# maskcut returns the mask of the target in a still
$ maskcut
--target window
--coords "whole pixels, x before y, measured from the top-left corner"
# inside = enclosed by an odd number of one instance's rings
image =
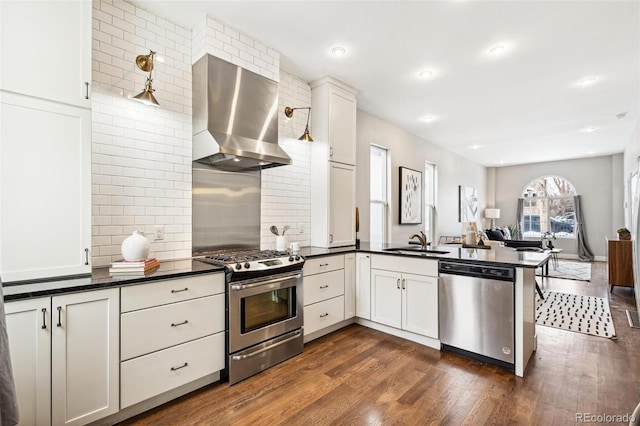
[[[437,178],[437,172],[435,164],[425,162],[425,190],[424,188],[425,194],[424,198],[425,200],[425,232],[428,241],[433,243],[435,240],[435,231],[436,227],[435,220],[436,198]]]
[[[524,237],[541,237],[546,233],[550,233],[557,237],[564,238],[575,238],[575,208],[573,198],[576,194],[574,186],[568,181],[561,177],[555,176],[546,176],[537,179],[528,184],[523,191],[522,195],[524,199],[522,228]]]
[[[386,243],[388,208],[388,171],[387,150],[373,145],[372,144],[370,154],[370,244],[382,244]]]

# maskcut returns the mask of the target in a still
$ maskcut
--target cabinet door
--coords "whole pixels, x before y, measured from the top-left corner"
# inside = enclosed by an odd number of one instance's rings
[[[52,297],[53,322],[52,339],[52,421],[54,425],[79,425],[88,423],[117,412],[119,407],[119,288]]]
[[[87,84],[91,82],[91,25],[92,5],[90,0],[75,1],[0,1],[0,37],[2,44],[0,51],[0,89],[3,90],[88,108],[91,101],[87,98],[88,88]],[[35,121],[29,121],[30,125],[34,125]]]
[[[355,259],[355,253],[345,254],[344,282],[345,284],[344,288],[345,306],[345,319],[353,318],[356,314],[356,292]]]
[[[7,329],[9,341],[9,347],[19,408],[20,425],[51,425],[51,365],[50,361],[51,345],[51,298],[41,298],[5,303]]]
[[[0,92],[0,204],[2,208],[0,212],[0,272],[4,281],[13,281],[87,273],[91,272],[89,249],[91,242],[91,147],[91,110]],[[45,256],[33,257],[47,247]]]
[[[355,167],[336,163],[331,163],[330,168],[330,196],[329,207],[330,211],[329,218],[329,247],[335,247],[355,244]]]
[[[437,278],[419,275],[407,274],[403,274],[401,283],[402,289],[402,329],[437,339],[438,337],[438,283]]]
[[[362,318],[369,320],[371,319],[371,260],[369,254],[357,253],[356,256],[356,316]]]
[[[379,323],[398,328],[401,328],[402,324],[401,303],[402,305],[401,274],[389,271],[371,269],[371,291],[372,295],[371,310],[371,320]]]
[[[356,165],[356,103],[355,96],[336,88],[329,89],[329,143],[330,147],[329,154],[330,156],[329,160],[346,164]]]

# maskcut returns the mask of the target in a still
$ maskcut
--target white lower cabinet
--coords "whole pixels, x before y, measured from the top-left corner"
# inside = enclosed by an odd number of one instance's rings
[[[392,265],[397,263],[396,267],[402,267],[404,271],[430,273],[437,272],[437,261],[374,255],[372,260],[371,279],[371,321],[436,339],[438,338],[438,277],[404,272],[392,269]],[[379,269],[374,266],[382,266],[388,269]],[[427,262],[435,262],[433,265]]]
[[[121,405],[123,409],[224,369],[225,365],[225,296],[224,273],[215,273],[168,280],[122,288],[121,329]]]
[[[303,270],[304,279],[303,284],[304,314],[304,335],[306,336],[322,329],[343,321],[345,317],[345,277],[346,271],[349,267],[345,268],[345,255],[334,255],[325,257],[308,259],[305,263]]]
[[[345,281],[344,292],[345,299],[344,312],[344,319],[354,318],[356,315],[356,257],[355,253],[345,254],[344,283]]]
[[[371,259],[369,254],[363,253],[356,253],[356,315],[357,317],[369,320],[371,319]]]
[[[119,289],[103,290],[11,302],[6,303],[7,327],[21,418],[21,425],[83,425],[117,412],[119,408],[119,377],[118,373],[119,351]]]

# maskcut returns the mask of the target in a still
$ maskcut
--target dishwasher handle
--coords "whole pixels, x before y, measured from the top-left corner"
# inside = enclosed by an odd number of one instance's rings
[[[466,276],[514,282],[515,278],[515,270],[513,267],[487,266],[479,264],[457,262],[445,261],[439,261],[439,274],[446,274]]]

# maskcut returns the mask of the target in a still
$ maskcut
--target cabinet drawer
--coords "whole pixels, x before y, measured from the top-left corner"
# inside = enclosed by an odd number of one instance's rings
[[[305,261],[303,272],[304,276],[327,272],[335,270],[344,268],[344,255],[337,255],[333,256],[330,256],[318,258],[313,258]]]
[[[212,273],[214,274],[196,275],[187,277],[132,286],[123,287],[121,291],[121,312],[126,312],[174,302],[179,302],[190,299],[218,294],[225,292],[224,273]]]
[[[344,270],[337,270],[330,272],[308,276],[304,278],[303,290],[304,300],[304,306],[308,305],[339,296],[344,294]]]
[[[206,337],[161,351],[121,363],[121,408],[127,407],[195,380],[224,369],[225,365],[225,333],[221,332],[211,336]]]
[[[224,294],[212,296],[125,313],[121,315],[121,359],[125,360],[219,332],[224,331],[225,321],[225,305]]]
[[[304,334],[307,335],[321,329],[337,323],[344,319],[344,296],[340,296],[335,298],[327,300],[310,305],[304,307]]]
[[[371,268],[402,272],[436,277],[438,276],[438,260],[434,259],[420,259],[397,256],[385,255],[371,255]]]

